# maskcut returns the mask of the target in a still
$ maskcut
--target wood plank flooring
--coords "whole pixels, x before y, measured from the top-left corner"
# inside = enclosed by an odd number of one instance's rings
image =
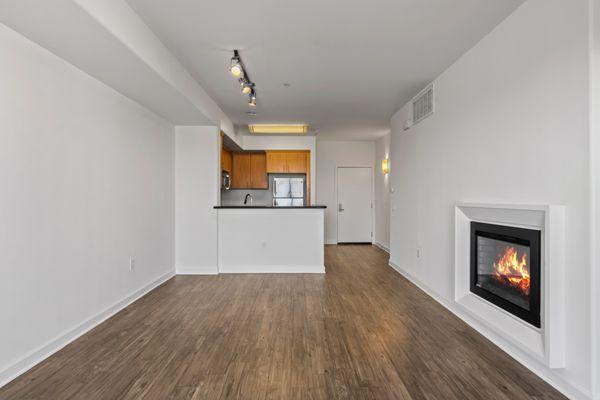
[[[412,399],[416,400],[489,399],[564,399],[559,393],[523,367],[387,266],[387,253],[371,246],[326,246],[327,275],[253,275],[177,276],[0,390],[0,399],[53,399]]]

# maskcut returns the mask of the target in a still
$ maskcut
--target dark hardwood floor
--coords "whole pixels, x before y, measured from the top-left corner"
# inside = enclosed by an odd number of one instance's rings
[[[326,246],[327,275],[253,275],[177,276],[0,390],[0,399],[235,399],[495,399],[564,399],[561,395],[387,266],[387,253],[371,246]]]

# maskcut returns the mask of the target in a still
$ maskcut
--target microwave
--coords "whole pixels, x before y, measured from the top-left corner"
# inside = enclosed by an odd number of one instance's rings
[[[225,190],[229,190],[231,185],[231,179],[230,174],[226,171],[222,171],[222,177],[221,184],[221,188]]]

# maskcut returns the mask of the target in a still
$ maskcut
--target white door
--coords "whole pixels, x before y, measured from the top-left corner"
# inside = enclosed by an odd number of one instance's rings
[[[338,243],[372,243],[372,172],[371,168],[357,167],[338,167],[337,174],[337,194],[338,206],[337,211]]]

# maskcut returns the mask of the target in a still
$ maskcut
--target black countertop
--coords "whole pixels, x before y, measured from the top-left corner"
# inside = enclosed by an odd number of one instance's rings
[[[242,205],[238,206],[214,206],[215,209],[324,209],[328,206],[321,205],[301,206],[247,206]]]

